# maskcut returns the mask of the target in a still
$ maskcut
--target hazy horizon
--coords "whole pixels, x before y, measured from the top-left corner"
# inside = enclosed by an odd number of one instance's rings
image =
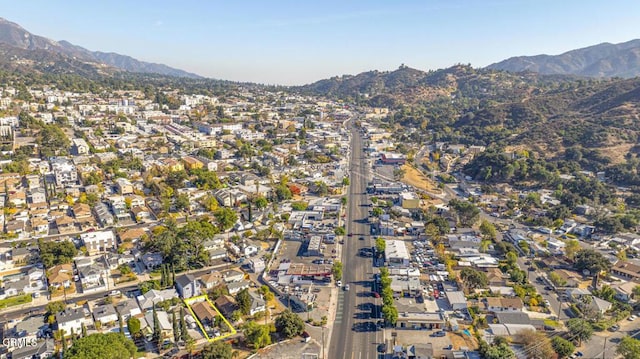
[[[422,70],[444,68],[459,63],[469,63],[475,67],[483,67],[510,57],[546,54],[552,55],[605,42],[618,43],[638,38],[637,20],[640,16],[640,6],[630,0],[598,1],[497,1],[475,2],[470,0],[436,1],[406,1],[392,4],[382,1],[357,1],[346,3],[332,1],[301,3],[286,0],[273,3],[246,1],[229,3],[186,1],[125,2],[120,0],[107,3],[67,1],[63,5],[49,1],[20,2],[0,0],[6,4],[1,16],[20,25],[32,33],[59,41],[65,40],[93,51],[114,52],[148,62],[160,63],[204,76],[225,80],[286,85],[300,85],[332,77],[372,70],[391,71],[403,64]]]

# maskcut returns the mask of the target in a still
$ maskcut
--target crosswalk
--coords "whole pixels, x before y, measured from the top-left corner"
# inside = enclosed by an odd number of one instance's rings
[[[335,322],[333,323],[337,324],[342,323],[343,316],[344,310],[344,298],[345,292],[341,290],[341,291],[338,292],[337,305],[335,318]]]

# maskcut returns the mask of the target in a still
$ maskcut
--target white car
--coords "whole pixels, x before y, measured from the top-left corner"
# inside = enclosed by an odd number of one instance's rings
[[[344,287],[344,289],[345,291],[349,291],[349,284],[346,284]]]
[[[341,280],[338,280],[336,283],[337,286],[340,287],[342,286],[342,284]]]
[[[628,317],[629,322],[630,321],[635,321],[633,320],[637,319],[637,316],[636,315],[632,315]]]

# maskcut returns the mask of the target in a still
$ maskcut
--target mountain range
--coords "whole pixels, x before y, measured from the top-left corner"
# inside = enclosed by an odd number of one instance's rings
[[[195,78],[201,78],[201,76],[183,70],[177,69],[161,64],[144,62],[125,55],[95,51],[91,51],[66,41],[56,41],[40,36],[32,34],[17,24],[0,17],[0,56],[0,63],[2,67],[16,70],[25,67],[46,72],[58,72],[75,73],[86,75],[112,73],[116,71],[124,71],[138,73],[154,73],[171,76]]]
[[[626,42],[617,44],[604,43],[584,48],[569,51],[559,55],[543,55],[514,57],[489,65],[489,69],[501,70],[513,72],[529,71],[544,74],[555,74],[574,75],[586,77],[611,77],[632,78],[640,75],[640,38]]]

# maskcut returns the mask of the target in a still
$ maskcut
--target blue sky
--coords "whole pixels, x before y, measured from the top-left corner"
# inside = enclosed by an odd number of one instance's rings
[[[30,32],[57,40],[66,40],[89,49],[124,54],[146,61],[162,63],[213,78],[274,84],[302,84],[333,76],[373,70],[394,70],[401,64],[424,70],[443,68],[458,63],[469,63],[478,68],[512,56],[559,53],[604,42],[618,43],[640,37],[640,2],[633,0],[436,0],[410,1],[347,0],[249,1],[174,0],[86,1],[35,0],[30,1],[0,0],[1,16],[22,26]]]

